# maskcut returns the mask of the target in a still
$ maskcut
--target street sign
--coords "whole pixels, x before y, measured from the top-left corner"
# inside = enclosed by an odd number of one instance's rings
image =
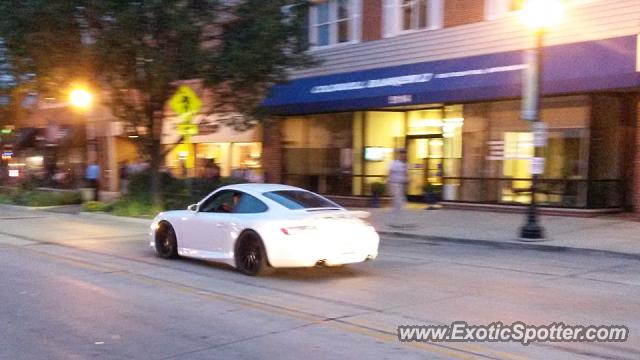
[[[172,110],[180,116],[186,121],[190,121],[192,117],[196,115],[202,107],[202,103],[200,99],[192,88],[183,84],[170,99],[169,104]]]
[[[539,157],[534,157],[532,158],[531,159],[531,174],[535,175],[539,175],[544,174],[545,162],[545,158]]]
[[[543,147],[547,146],[548,138],[548,128],[547,124],[541,121],[537,121],[532,123],[532,127],[534,138],[534,147]]]
[[[190,136],[197,135],[198,133],[198,126],[197,124],[187,123],[177,124],[177,131],[179,135],[185,135]]]

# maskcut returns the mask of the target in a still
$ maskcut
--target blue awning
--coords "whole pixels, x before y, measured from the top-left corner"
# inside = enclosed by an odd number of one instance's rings
[[[293,80],[284,84],[274,86],[263,105],[270,113],[280,115],[318,113],[338,111],[349,111],[405,105],[481,101],[521,96],[523,72],[525,65],[523,50],[501,53],[405,65]],[[615,89],[633,88],[640,86],[640,77],[636,69],[636,35],[617,38],[545,47],[544,52],[543,91],[545,95],[594,92]]]

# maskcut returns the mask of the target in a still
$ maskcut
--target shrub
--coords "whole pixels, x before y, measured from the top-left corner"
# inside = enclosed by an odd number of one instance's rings
[[[61,203],[64,205],[78,204],[82,203],[82,197],[80,192],[78,191],[66,191],[61,193],[60,192]]]
[[[156,207],[145,201],[141,201],[137,199],[129,198],[124,198],[116,201],[111,204],[111,213],[118,216],[141,217],[153,217],[163,209]]]
[[[79,191],[67,191],[63,192],[43,190],[30,190],[16,189],[8,193],[5,193],[5,201],[18,205],[39,207],[37,206],[53,206],[77,204],[81,204],[81,196]]]
[[[13,202],[12,199],[12,197],[6,194],[2,193],[0,193],[0,204],[9,204]]]
[[[105,204],[102,203],[98,201],[88,201],[82,205],[82,209],[83,211],[92,212],[103,211]]]

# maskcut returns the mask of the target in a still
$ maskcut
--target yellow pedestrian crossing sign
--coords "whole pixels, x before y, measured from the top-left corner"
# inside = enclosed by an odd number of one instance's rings
[[[202,103],[200,99],[192,88],[186,85],[181,85],[169,101],[170,108],[185,120],[190,121],[192,117],[198,113],[202,107]]]

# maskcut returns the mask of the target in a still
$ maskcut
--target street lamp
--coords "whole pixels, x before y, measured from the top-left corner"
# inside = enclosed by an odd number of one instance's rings
[[[82,109],[86,109],[92,105],[93,98],[92,94],[87,90],[83,88],[76,88],[70,91],[70,101],[71,105],[77,108]]]
[[[525,223],[520,230],[520,238],[524,240],[538,240],[544,238],[544,231],[538,221],[538,214],[536,202],[536,195],[539,175],[544,173],[544,159],[542,155],[542,148],[546,142],[546,132],[544,124],[540,116],[539,104],[541,95],[543,66],[543,40],[545,31],[550,27],[560,22],[564,15],[564,8],[559,0],[528,0],[523,7],[521,14],[522,22],[535,32],[535,47],[527,55],[527,70],[523,88],[522,109],[522,119],[531,122],[531,126],[534,137],[534,157],[531,164],[532,181],[531,186],[531,200],[528,209]]]

